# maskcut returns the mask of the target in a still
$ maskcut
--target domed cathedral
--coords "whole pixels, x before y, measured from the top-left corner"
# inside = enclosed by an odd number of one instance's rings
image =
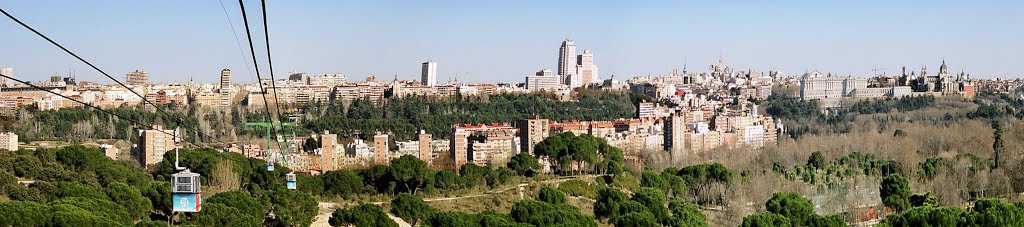
[[[915,78],[912,74],[907,77],[907,79],[915,92],[932,92],[944,95],[964,95],[969,97],[973,97],[973,85],[970,81],[970,75],[966,74],[962,72],[955,77],[951,74],[944,59],[937,75],[933,76],[927,76],[927,67],[922,67],[921,71],[918,77]]]
[[[948,67],[943,59],[938,76],[939,81],[936,87],[938,92],[939,91],[944,95],[959,94],[960,87],[958,81],[954,80],[951,74],[948,72]]]

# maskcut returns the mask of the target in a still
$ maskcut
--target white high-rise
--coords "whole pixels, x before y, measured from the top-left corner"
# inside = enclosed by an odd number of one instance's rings
[[[539,91],[543,90],[552,91],[556,90],[560,84],[559,77],[555,76],[550,69],[543,69],[535,74],[534,76],[527,76],[526,85],[525,83],[527,89],[532,92],[535,91]]]
[[[582,54],[577,56],[577,60],[576,73],[579,76],[580,84],[585,85],[595,82],[598,78],[598,71],[597,66],[593,64],[593,54],[589,50],[585,50]]]
[[[228,106],[231,100],[230,83],[230,78],[231,70],[226,68],[221,70],[220,81],[219,91],[221,100],[221,106]]]
[[[437,61],[428,61],[423,63],[422,62],[421,83],[424,86],[435,86],[437,82]]]
[[[227,92],[230,87],[230,78],[231,70],[226,68],[222,69],[220,77],[220,85],[219,89],[223,92]]]
[[[134,72],[130,72],[126,74],[125,84],[130,85],[134,85],[138,86],[143,85],[147,85],[149,81],[149,75],[146,71],[135,70]]]
[[[576,48],[574,42],[570,39],[565,39],[562,43],[559,49],[558,64],[557,73],[560,77],[560,83],[566,84],[570,84],[570,75],[576,73],[575,70],[577,64],[576,53]]]

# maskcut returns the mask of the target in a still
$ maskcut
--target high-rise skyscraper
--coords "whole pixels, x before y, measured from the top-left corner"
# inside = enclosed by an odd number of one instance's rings
[[[226,68],[221,71],[220,80],[220,86],[219,88],[221,92],[227,92],[230,87],[230,78],[231,70]]]
[[[423,63],[422,62],[421,83],[424,86],[435,86],[437,82],[437,61],[428,61]]]
[[[580,78],[580,84],[585,85],[595,82],[597,78],[597,66],[593,64],[593,54],[589,50],[585,50],[582,54],[577,56],[577,61],[576,72]]]
[[[557,72],[560,77],[560,83],[565,84],[569,84],[569,78],[570,74],[575,74],[575,66],[577,65],[576,58],[576,50],[574,42],[570,39],[566,39],[566,40],[562,42],[560,49],[559,47],[558,65]]]
[[[126,74],[126,79],[125,83],[129,85],[144,85],[148,84],[148,78],[149,80],[148,74],[147,72],[138,70],[133,71],[135,72],[130,72]]]
[[[231,70],[226,68],[221,70],[219,89],[220,98],[220,102],[221,106],[229,106],[231,100],[230,85],[230,76]]]

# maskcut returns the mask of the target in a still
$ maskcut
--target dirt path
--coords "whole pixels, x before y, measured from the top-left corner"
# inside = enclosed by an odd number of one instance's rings
[[[581,176],[562,177],[536,182],[524,183],[511,187],[489,191],[484,193],[469,195],[449,197],[445,197],[424,199],[425,202],[442,201],[457,200],[491,195],[492,194],[500,193],[515,189],[523,188],[531,184],[538,184],[553,183],[557,184],[568,180],[593,178],[599,175],[579,175]],[[319,212],[311,226],[329,226],[329,219],[334,211],[339,207],[337,203],[329,202],[318,202]],[[388,212],[384,212],[401,227],[411,227],[411,225],[399,218],[394,216]],[[385,202],[373,202],[370,204],[381,205]]]
[[[338,205],[337,203],[325,202],[319,202],[318,204],[320,212],[315,218],[315,219],[311,226],[318,227],[329,227],[329,220],[333,212],[333,211],[337,209]],[[399,227],[411,227],[411,225],[403,220],[389,213],[386,213],[392,220],[398,223]]]

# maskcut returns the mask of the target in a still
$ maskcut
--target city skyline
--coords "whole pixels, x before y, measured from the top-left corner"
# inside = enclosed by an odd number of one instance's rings
[[[727,65],[739,70],[778,71],[794,76],[808,70],[866,77],[876,68],[890,76],[898,73],[901,66],[937,68],[944,58],[950,65],[950,71],[971,73],[976,78],[1019,77],[1024,67],[1014,62],[1024,51],[1024,46],[1015,40],[1023,30],[1012,23],[1024,19],[1011,11],[1023,4],[1018,2],[990,2],[983,7],[968,3],[937,2],[885,3],[863,6],[850,3],[687,3],[659,2],[632,4],[567,2],[559,3],[528,2],[520,3],[355,3],[311,2],[286,4],[270,1],[268,7],[272,46],[275,56],[275,76],[280,79],[293,70],[312,74],[343,73],[351,80],[361,80],[372,74],[379,78],[420,79],[422,61],[433,60],[445,63],[436,73],[439,84],[456,78],[465,82],[516,83],[542,69],[557,69],[558,42],[568,38],[597,55],[594,64],[602,66],[599,79],[665,74],[686,64],[689,72],[703,71],[723,55]],[[256,77],[247,69],[219,3],[151,3],[73,2],[47,5],[29,2],[10,2],[0,6],[112,74],[121,75],[136,70],[149,71],[153,83],[185,82],[190,78],[200,82],[217,82],[221,68],[235,69],[234,83],[252,83]],[[73,70],[81,81],[110,82],[94,71],[7,19],[0,26],[11,35],[0,38],[3,50],[23,54],[0,57],[0,67],[12,67],[16,77],[34,81],[44,80],[55,73],[62,75]],[[575,9],[560,15],[528,18],[516,13],[525,10],[539,10],[537,16],[569,5]],[[236,30],[243,30],[236,2],[224,2]],[[262,71],[266,71],[264,48],[256,48]]]

